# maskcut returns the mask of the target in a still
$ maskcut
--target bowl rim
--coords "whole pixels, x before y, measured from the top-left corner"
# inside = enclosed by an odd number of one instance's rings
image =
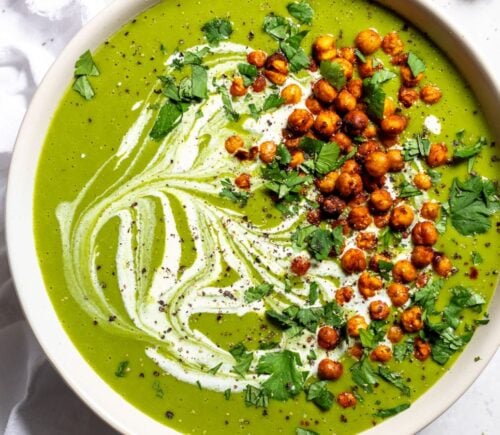
[[[78,351],[60,323],[45,288],[36,253],[33,229],[32,201],[38,159],[53,113],[72,78],[73,64],[83,51],[95,48],[124,24],[142,11],[159,2],[159,0],[115,0],[78,32],[58,57],[43,79],[32,100],[20,128],[14,149],[9,174],[6,198],[6,239],[10,269],[18,296],[27,319],[44,352],[65,381],[92,410],[115,429],[123,433],[177,434],[177,432],[142,412],[113,390],[92,368]],[[500,346],[500,293],[498,288],[490,304],[490,312],[495,313],[489,324],[479,329],[458,359],[436,383],[413,403],[408,410],[366,431],[372,435],[391,433],[415,433],[435,419],[457,400],[476,379]],[[484,61],[474,53],[473,47],[448,18],[426,0],[377,0],[380,4],[396,12],[421,30],[425,28],[430,37],[451,59],[474,89],[477,98],[481,102],[494,136],[500,139],[500,125],[491,122],[500,101],[500,83],[495,82]],[[481,360],[473,362],[475,355],[481,355]],[[459,64],[458,60],[464,58],[469,61]]]

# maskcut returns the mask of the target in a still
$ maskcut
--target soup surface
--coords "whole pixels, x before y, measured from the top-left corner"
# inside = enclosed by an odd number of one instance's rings
[[[54,116],[39,162],[34,214],[37,249],[46,286],[64,328],[87,361],[117,392],[150,416],[182,433],[261,433],[336,434],[358,433],[407,408],[449,368],[478,325],[488,323],[487,307],[496,285],[499,242],[496,230],[498,201],[492,181],[498,172],[496,148],[478,104],[465,82],[443,54],[421,33],[395,15],[371,3],[358,0],[320,0],[291,4],[287,1],[201,2],[164,1],[133,19],[92,54],[83,55],[75,71],[75,86],[68,90]],[[335,135],[320,133],[330,125],[316,122],[305,140],[289,119],[294,109],[310,109],[311,86],[323,78],[338,91],[345,86],[347,73],[315,46],[315,67],[309,68],[312,44],[319,35],[334,34],[338,51],[354,66],[354,77],[366,76],[356,108],[368,112],[375,133],[349,122],[339,97],[335,102]],[[348,159],[369,170],[368,158],[360,152],[373,137],[383,142],[383,151],[401,150],[406,167],[375,178],[376,164],[368,176],[375,183],[361,199],[346,194],[339,214],[327,208],[330,192],[320,182]],[[396,200],[392,207],[407,203],[416,215],[410,226],[382,223],[384,214],[368,210],[376,218],[363,225],[350,213],[381,186]],[[419,242],[433,258],[408,273],[399,271],[398,261],[411,258],[415,243],[414,224],[432,220],[440,236],[435,243]],[[360,31],[373,28],[382,36],[396,31],[408,56],[399,61],[387,44],[374,53],[356,37]],[[256,49],[272,54],[281,48],[288,58],[284,84],[279,82],[279,66],[252,67],[246,56]],[[392,98],[394,115],[408,121],[400,136],[380,133],[389,104],[383,97]],[[428,165],[433,143],[447,145],[447,164]],[[352,249],[369,263],[356,269],[339,260]],[[439,217],[422,216],[423,203],[440,204]],[[395,281],[408,295],[401,304],[388,289]],[[435,101],[421,90],[435,84],[443,95]],[[229,150],[228,138],[242,138],[244,150]],[[253,146],[271,140],[270,159]],[[358,314],[365,323],[360,334],[351,319]],[[326,111],[325,97],[315,89],[316,102]],[[264,70],[265,89],[259,91],[256,77]],[[376,278],[374,288],[362,285],[362,278]],[[411,73],[401,88],[402,66]],[[352,295],[338,291],[345,286],[354,290]],[[418,311],[418,326],[409,317]],[[348,135],[349,147],[340,143]]]

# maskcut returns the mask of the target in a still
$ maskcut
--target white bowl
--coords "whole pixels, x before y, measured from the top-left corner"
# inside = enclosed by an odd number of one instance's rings
[[[45,289],[37,258],[33,230],[33,197],[38,159],[51,118],[72,78],[74,59],[85,50],[95,48],[135,15],[157,2],[157,0],[118,0],[107,8],[81,30],[68,45],[50,69],[34,96],[19,133],[12,160],[8,183],[6,217],[7,237],[10,266],[19,297],[29,323],[46,354],[65,380],[87,405],[117,430],[124,433],[171,434],[175,432],[138,410],[118,394],[99,377],[78,352],[63,329]],[[369,430],[369,434],[414,433],[429,423],[448,408],[473,383],[500,345],[500,295],[497,290],[490,307],[491,319],[489,324],[478,329],[471,342],[450,370],[408,410]],[[382,0],[379,2],[394,10],[427,33],[455,63],[472,86],[493,129],[494,136],[500,139],[500,123],[493,121],[500,104],[500,90],[467,42],[459,36],[447,19],[425,5],[422,0]],[[473,360],[478,354],[482,357],[477,363]]]

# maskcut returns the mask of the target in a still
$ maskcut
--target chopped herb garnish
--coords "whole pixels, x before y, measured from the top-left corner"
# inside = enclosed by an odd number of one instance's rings
[[[363,357],[360,361],[355,363],[351,368],[351,376],[354,383],[360,387],[365,391],[371,393],[373,390],[373,385],[377,383],[376,373],[370,364],[367,358]]]
[[[208,370],[207,373],[215,375],[218,371],[222,365],[222,362],[213,367]]]
[[[471,260],[474,266],[481,264],[483,261],[483,259],[479,252],[476,251],[472,251],[471,254]]]
[[[339,146],[334,142],[325,142],[305,136],[301,141],[300,144],[301,149],[305,151],[312,159],[306,161],[302,166],[318,175],[323,175],[340,167],[341,167],[346,160],[345,155],[343,158],[339,158],[340,152]]]
[[[384,366],[379,366],[378,373],[380,377],[400,390],[403,395],[409,396],[411,391],[409,387],[406,383],[402,378],[401,373],[393,372],[388,368]]]
[[[403,145],[403,157],[405,161],[409,161],[413,160],[417,157],[425,157],[429,155],[430,147],[430,142],[428,138],[423,135],[417,134],[414,137],[406,140]]]
[[[273,289],[273,285],[266,283],[264,283],[257,286],[247,289],[244,296],[245,303],[251,303],[255,301],[260,300],[266,296],[270,294]]]
[[[360,339],[363,346],[368,349],[372,349],[376,347],[380,341],[382,341],[384,337],[386,332],[385,328],[386,326],[386,322],[380,321],[372,321],[367,329],[360,329]]]
[[[404,360],[412,354],[414,349],[414,344],[412,339],[411,338],[404,341],[402,342],[394,345],[393,347],[393,351],[394,359],[398,362],[400,362]]]
[[[308,301],[310,305],[314,305],[318,299],[318,285],[315,281],[310,284],[309,291]]]
[[[155,396],[161,399],[164,397],[164,390],[163,390],[159,381],[154,381],[152,385],[152,387],[155,393]]]
[[[443,311],[443,319],[454,328],[457,328],[460,322],[459,315],[464,308],[480,308],[485,303],[485,299],[480,295],[469,288],[460,285],[451,289],[452,295],[449,303]]]
[[[371,78],[368,80],[374,85],[379,85],[384,83],[396,77],[396,74],[388,70],[384,69],[375,72]]]
[[[262,407],[267,408],[268,404],[268,396],[265,390],[249,385],[247,385],[245,392],[245,404],[248,406]]]
[[[208,76],[207,71],[204,66],[196,65],[192,65],[192,71],[191,78],[192,86],[191,93],[192,91],[192,96],[198,98],[203,99],[207,98],[208,87],[207,86]]]
[[[117,368],[115,372],[115,376],[118,377],[125,377],[126,374],[128,370],[129,365],[129,361],[125,360],[120,362],[119,361]]]
[[[241,75],[243,78],[243,82],[245,87],[249,86],[253,83],[256,78],[258,74],[256,66],[246,63],[241,63],[239,64],[238,65],[238,70]]]
[[[409,52],[407,62],[413,76],[416,77],[421,73],[423,73],[426,69],[425,63],[414,53],[413,52]]]
[[[406,403],[387,409],[380,409],[375,413],[372,415],[375,417],[383,418],[387,418],[395,415],[409,408],[411,404],[407,403]]]
[[[305,428],[298,427],[297,429],[296,427],[295,435],[318,435],[320,434],[316,432],[308,429],[303,429]]]
[[[280,166],[285,166],[289,164],[291,160],[291,154],[287,148],[283,144],[279,144],[277,148],[276,158]]]
[[[307,392],[306,399],[313,402],[315,404],[320,408],[324,410],[327,410],[331,408],[333,404],[333,394],[328,390],[326,381],[319,381],[313,383],[307,387]]]
[[[476,142],[467,145],[464,141],[465,130],[460,130],[462,131],[457,132],[456,137],[453,143],[455,147],[454,149],[453,156],[456,159],[464,159],[473,157],[479,153],[483,147],[487,145],[487,141],[485,137],[482,136],[478,138]]]
[[[221,183],[223,187],[219,194],[220,197],[228,199],[233,202],[237,204],[241,207],[245,207],[247,205],[249,197],[249,193],[244,191],[240,191],[235,188],[229,179],[222,179]]]
[[[72,89],[79,93],[79,94],[87,100],[91,100],[95,95],[95,93],[87,77],[88,76],[79,76],[75,81],[72,87]]]
[[[346,77],[343,69],[340,63],[336,62],[327,61],[323,61],[320,65],[320,72],[323,78],[324,78],[334,87],[339,90],[345,85],[346,81]]]
[[[243,377],[247,374],[253,359],[253,353],[248,351],[244,344],[240,342],[229,350],[230,353],[236,361],[236,365],[233,366],[233,371]]]
[[[283,40],[290,36],[291,36],[292,23],[284,17],[275,15],[267,15],[264,19],[263,25],[263,29],[265,33],[278,40]]]
[[[225,40],[229,38],[233,31],[232,26],[229,20],[220,18],[216,18],[209,21],[203,25],[202,30],[209,44],[214,45],[218,45],[219,42]]]
[[[427,172],[427,173],[431,179],[433,185],[435,185],[441,181],[441,173],[436,170],[432,169],[428,169]]]
[[[226,400],[229,400],[231,396],[231,389],[229,388],[224,391],[224,396]]]
[[[362,63],[366,63],[366,58],[362,52],[358,49],[356,48],[354,51],[354,52],[356,56]]]
[[[405,180],[400,186],[400,190],[399,195],[400,198],[407,198],[422,195],[422,192],[417,188],[416,187]]]
[[[300,45],[302,41],[308,32],[306,31],[302,31],[280,42],[280,48],[283,52],[287,58],[289,62],[291,71],[296,72],[302,69],[309,67],[310,63],[310,59]]]
[[[342,227],[337,227],[332,230],[320,228],[319,228],[312,225],[304,227],[299,227],[292,235],[292,241],[295,248],[300,249],[307,249],[316,260],[323,260],[327,258],[333,250],[338,253],[340,251],[344,241]]]
[[[233,109],[232,102],[231,98],[228,91],[226,87],[222,86],[218,88],[218,92],[220,93],[224,107],[225,112],[226,116],[230,121],[237,122],[239,119],[239,114]]]
[[[180,110],[178,105],[167,101],[160,110],[157,118],[150,133],[150,137],[156,140],[162,139],[176,127],[181,122],[182,118],[182,111]]]
[[[263,104],[263,106],[262,111],[266,111],[275,108],[279,107],[284,103],[284,99],[280,97],[281,96],[277,93],[275,94],[271,94],[267,96]]]
[[[314,11],[308,2],[304,0],[303,1],[290,3],[287,5],[287,9],[291,16],[298,20],[302,24],[312,24],[312,20],[314,15]]]
[[[75,64],[75,69],[74,73],[75,77],[86,76],[98,76],[100,73],[97,66],[94,62],[90,51],[88,50],[82,54]]]

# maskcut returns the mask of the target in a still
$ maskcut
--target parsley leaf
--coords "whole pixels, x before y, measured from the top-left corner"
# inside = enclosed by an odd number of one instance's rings
[[[290,36],[291,34],[292,25],[290,21],[284,17],[275,15],[268,15],[264,18],[263,27],[263,31],[275,39],[279,40],[283,40]]]
[[[95,95],[95,93],[87,77],[88,76],[79,76],[75,81],[72,87],[72,89],[79,93],[81,96],[87,100],[91,100]]]
[[[377,383],[376,373],[368,361],[367,357],[363,357],[360,361],[354,364],[351,368],[351,375],[353,382],[363,389],[364,391],[369,392],[373,392],[373,385]]]
[[[331,408],[333,404],[333,394],[328,390],[327,386],[327,382],[323,381],[313,382],[307,389],[306,399],[313,402],[315,404],[320,408],[324,410],[327,410]]]
[[[429,155],[430,147],[430,142],[428,138],[423,135],[417,134],[414,137],[406,140],[403,145],[403,157],[405,161],[413,160],[417,157],[425,157]]]
[[[191,77],[192,87],[191,92],[193,97],[203,99],[207,98],[208,87],[207,86],[208,76],[207,71],[204,66],[198,65],[193,65],[191,66],[192,70]]]
[[[372,321],[367,329],[360,329],[360,339],[362,344],[364,348],[372,349],[376,347],[379,342],[383,340],[386,332],[385,330],[386,322],[382,321]]]
[[[305,36],[307,35],[308,31],[302,31],[292,36],[291,36],[280,42],[280,48],[283,52],[287,58],[289,62],[291,71],[296,72],[302,69],[309,67],[310,63],[310,59],[300,45]]]
[[[301,365],[299,354],[288,350],[284,350],[279,352],[268,353],[262,356],[259,360],[256,370],[258,374],[269,374],[270,376],[267,380],[263,382],[262,387],[267,393],[272,398],[283,401],[297,395],[303,388],[304,377],[297,367]]]
[[[400,198],[407,198],[422,195],[422,192],[417,188],[413,185],[405,180],[400,186],[400,190],[399,195]]]
[[[424,311],[424,319],[429,315],[433,314],[435,311],[434,307],[438,297],[440,291],[444,284],[444,279],[438,279],[432,281],[428,283],[422,288],[414,293],[413,297],[413,301],[418,305],[422,307]]]
[[[307,1],[303,0],[304,1],[290,3],[287,5],[287,9],[291,16],[298,20],[302,24],[312,24],[312,20],[314,15],[314,11]]]
[[[333,248],[338,253],[343,245],[344,237],[342,231],[342,227],[337,227],[332,230],[319,228],[312,225],[298,228],[292,235],[292,241],[295,248],[302,249],[307,249],[316,260],[322,260],[327,259]]]
[[[481,255],[476,251],[472,251],[471,254],[471,258],[473,265],[478,265],[482,263],[483,261],[483,259]]]
[[[268,395],[264,389],[260,389],[251,385],[247,385],[245,392],[245,402],[246,406],[250,406],[261,407],[267,408],[268,404]]]
[[[369,78],[369,80],[372,84],[377,85],[382,84],[396,77],[396,74],[388,70],[384,69],[375,72],[371,78]]]
[[[129,361],[125,360],[120,362],[119,363],[115,372],[115,376],[118,377],[125,377],[127,370],[129,366]]]
[[[460,234],[467,235],[482,233],[487,232],[491,226],[490,217],[499,210],[500,203],[496,194],[495,187],[491,181],[478,176],[474,176],[463,182],[455,178],[453,181],[450,191],[449,206],[451,223]]]
[[[455,141],[453,143],[455,147],[453,155],[454,159],[461,159],[470,158],[476,155],[480,152],[483,147],[487,145],[487,141],[485,137],[482,136],[478,138],[476,142],[469,145],[464,143],[463,138],[465,134],[465,130],[460,130],[462,131],[457,132]]]
[[[316,282],[312,282],[310,285],[309,292],[308,301],[310,305],[314,305],[314,304],[318,299],[318,285]]]
[[[421,73],[423,73],[426,69],[425,63],[414,53],[409,51],[407,63],[414,77],[416,77]]]
[[[255,65],[253,65],[246,63],[241,63],[239,64],[238,65],[238,70],[241,75],[242,75],[243,79],[243,83],[245,87],[249,86],[253,83],[256,78],[258,73]]]
[[[233,31],[232,26],[229,20],[225,19],[218,18],[214,18],[203,25],[201,29],[204,33],[205,37],[210,45],[217,45],[221,41],[229,38]]]
[[[409,356],[411,355],[414,349],[414,344],[412,339],[411,338],[401,343],[395,344],[393,347],[393,351],[394,359],[398,362],[400,362],[404,360]]]
[[[233,122],[237,122],[238,121],[240,116],[234,109],[232,105],[232,101],[228,91],[226,87],[222,86],[218,88],[218,90],[221,96],[226,116],[229,120]]]
[[[364,80],[363,83],[364,100],[367,105],[368,113],[379,119],[383,118],[386,94],[381,85],[386,82],[395,77],[395,74],[387,70],[379,70],[372,77]]]
[[[479,308],[485,303],[485,299],[480,295],[469,288],[459,285],[451,289],[452,295],[449,303],[443,312],[443,319],[454,328],[458,327],[460,320],[458,316],[464,308]]]
[[[158,116],[154,124],[150,133],[150,137],[156,140],[162,139],[169,133],[181,122],[182,118],[182,112],[177,104],[167,101],[162,107],[159,112]]]
[[[354,51],[354,52],[356,56],[362,63],[366,63],[366,58],[362,52],[358,49],[356,48]]]
[[[334,87],[339,90],[346,84],[346,78],[342,66],[337,62],[326,61],[322,61],[320,65],[320,72],[323,78],[324,78]]]
[[[383,418],[387,418],[395,415],[409,408],[411,404],[407,403],[403,403],[403,404],[387,409],[380,409],[375,413],[372,415],[375,417]]]
[[[410,388],[405,382],[402,378],[401,374],[396,372],[392,372],[391,370],[384,366],[379,366],[378,373],[380,377],[400,390],[403,395],[409,396],[411,392]]]
[[[314,159],[305,162],[303,166],[319,175],[323,175],[340,167],[345,162],[344,158],[339,159],[340,149],[338,145],[334,142],[325,142],[305,136],[301,141],[300,146],[307,154]]]
[[[93,60],[90,50],[85,51],[75,63],[75,69],[74,73],[75,77],[86,76],[98,76],[100,73],[96,65]]]
[[[207,373],[212,374],[214,374],[215,375],[218,371],[222,365],[222,362],[213,367],[208,370]]]
[[[250,193],[242,191],[237,191],[229,179],[222,179],[221,183],[223,187],[219,195],[220,197],[228,199],[235,203],[239,204],[241,208],[247,205]]]
[[[248,351],[244,344],[240,342],[229,350],[230,353],[236,361],[236,365],[233,366],[233,371],[243,377],[245,376],[249,369],[253,359],[253,353]]]
[[[272,284],[264,283],[257,286],[247,289],[244,296],[245,303],[250,303],[255,301],[260,300],[264,297],[269,295],[273,289],[274,286]]]
[[[278,93],[274,94],[270,94],[270,95],[266,97],[265,102],[264,100],[262,111],[266,111],[275,108],[279,107],[284,103],[284,99],[280,97],[281,96]]]

